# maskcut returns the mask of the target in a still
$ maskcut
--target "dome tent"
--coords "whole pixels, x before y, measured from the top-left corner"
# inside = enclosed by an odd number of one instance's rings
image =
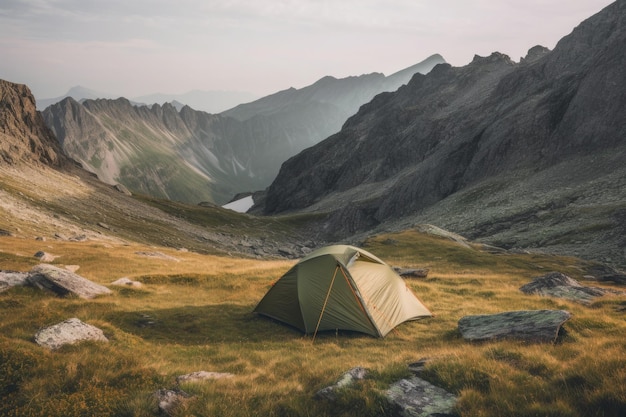
[[[432,315],[391,267],[371,253],[356,247],[345,245],[332,245],[315,251],[303,258],[274,284],[253,311],[296,327],[307,334],[327,330],[350,330],[368,334],[378,337],[383,337],[399,324],[405,321],[428,317]]]

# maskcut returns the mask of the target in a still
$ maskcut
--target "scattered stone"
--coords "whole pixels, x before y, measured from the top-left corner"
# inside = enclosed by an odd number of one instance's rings
[[[403,379],[393,384],[386,392],[386,396],[389,401],[398,408],[398,414],[403,417],[442,417],[455,415],[453,412],[457,399],[454,395],[439,387],[435,386],[424,380],[418,377],[414,377],[407,379]]]
[[[124,185],[120,184],[115,184],[113,187],[115,190],[123,194],[130,196],[132,196],[132,194]]]
[[[4,229],[0,229],[0,236],[12,236],[11,232],[8,232],[10,231]]]
[[[81,298],[89,299],[101,295],[110,294],[111,290],[101,285],[95,283],[70,271],[47,264],[41,264],[32,268],[28,279],[29,283],[39,288],[50,290],[62,296],[72,293]]]
[[[37,241],[46,241],[46,238],[41,236],[39,236],[34,239]]]
[[[606,290],[595,287],[586,287],[582,285],[577,281],[564,274],[557,272],[552,272],[539,277],[534,278],[533,281],[519,288],[521,291],[527,294],[536,294],[544,296],[549,296],[567,299],[587,305],[591,303],[595,297],[606,295]]]
[[[138,288],[143,286],[142,282],[130,280],[129,278],[125,277],[123,277],[111,283],[112,285],[121,286],[137,287]]]
[[[429,359],[427,358],[422,358],[417,361],[409,364],[408,363],[408,367],[409,371],[415,375],[417,375],[424,371],[426,363],[427,363]]]
[[[563,323],[571,317],[571,313],[564,310],[536,310],[532,311],[512,311],[498,314],[465,316],[458,321],[458,328],[465,340],[472,341],[481,341],[502,339],[506,338],[519,339],[531,342],[554,342]]]
[[[78,265],[65,265],[64,268],[71,272],[76,272],[81,267]]]
[[[102,228],[108,230],[110,230],[110,226],[102,222],[98,222],[97,225]]]
[[[421,233],[444,238],[451,240],[466,248],[471,248],[469,244],[467,243],[467,239],[464,237],[455,233],[445,230],[433,225],[427,224],[416,225],[416,230]]]
[[[23,286],[28,285],[28,279],[29,273],[24,272],[12,271],[0,270],[0,293],[16,286]]]
[[[34,254],[34,257],[38,258],[41,262],[51,262],[60,256],[53,255],[49,253],[43,251],[39,251]]]
[[[178,384],[185,383],[193,383],[202,382],[210,380],[226,379],[234,377],[234,374],[230,373],[211,372],[203,371],[198,371],[193,373],[177,376],[176,380]]]
[[[336,391],[342,388],[345,388],[353,385],[357,380],[361,380],[365,378],[368,373],[368,370],[362,367],[355,367],[343,374],[335,384],[324,388],[316,392],[315,397],[319,399],[324,399],[332,401],[336,400]]]
[[[88,240],[88,238],[86,235],[82,234],[80,235],[75,235],[67,239],[70,241],[77,242],[82,242]]]
[[[72,344],[87,340],[109,342],[100,328],[87,324],[76,318],[72,318],[55,325],[44,328],[37,332],[35,336],[35,342],[39,345],[55,350],[66,344]]]
[[[134,253],[141,256],[157,258],[167,260],[176,261],[174,262],[179,262],[180,260],[174,257],[156,251],[152,252],[144,251],[139,251]]]
[[[421,268],[413,269],[394,266],[393,268],[396,273],[402,277],[403,277],[426,278],[430,269],[425,268]]]
[[[168,389],[160,389],[155,392],[154,395],[156,397],[158,404],[158,409],[165,414],[170,415],[174,410],[180,406],[185,404],[193,397],[189,394],[179,389],[172,390]]]
[[[278,249],[278,253],[283,256],[290,258],[295,258],[299,256],[291,249],[286,247],[281,247],[279,248]]]

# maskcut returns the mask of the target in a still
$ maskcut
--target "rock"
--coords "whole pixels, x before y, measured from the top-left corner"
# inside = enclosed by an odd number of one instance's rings
[[[4,229],[0,229],[0,236],[12,236],[11,232],[8,232],[10,231]]]
[[[115,184],[113,187],[115,190],[123,194],[130,196],[132,196],[132,194],[124,185],[120,184]]]
[[[427,363],[429,359],[427,358],[422,358],[417,361],[409,364],[408,363],[408,367],[409,371],[415,375],[419,375],[420,373],[424,371],[426,363]]]
[[[176,380],[178,384],[183,383],[192,383],[208,381],[209,380],[226,379],[234,377],[234,374],[230,373],[211,372],[203,371],[198,371],[193,373],[177,376]]]
[[[110,230],[110,226],[102,222],[98,222],[97,225],[102,228],[108,230]]]
[[[0,292],[7,290],[15,286],[24,286],[28,284],[29,273],[13,271],[8,271],[0,270]]]
[[[465,340],[472,341],[482,341],[509,338],[525,340],[531,342],[554,342],[558,335],[561,325],[572,316],[569,312],[562,310],[535,310],[533,311],[512,311],[498,314],[466,316],[460,319],[458,323],[458,328]]]
[[[37,241],[46,241],[46,238],[41,236],[38,236],[34,239]]]
[[[315,397],[319,399],[324,399],[332,401],[336,399],[336,391],[342,388],[348,387],[354,384],[355,381],[364,379],[368,373],[367,369],[360,367],[355,367],[343,374],[340,378],[334,385],[328,386],[316,392]]]
[[[619,285],[626,285],[626,274],[616,273],[612,274],[603,275],[595,279],[599,282],[612,282]]]
[[[65,265],[64,268],[71,272],[76,272],[81,267],[78,265]]]
[[[70,271],[47,264],[40,264],[33,268],[28,279],[29,283],[41,289],[48,289],[62,296],[71,293],[76,295],[81,298],[89,299],[98,296],[112,293],[109,289],[101,285],[97,284]]]
[[[386,392],[386,396],[389,401],[398,408],[398,414],[403,417],[435,417],[454,416],[453,412],[457,399],[454,395],[439,387],[435,386],[420,378],[416,377],[408,379],[403,379],[393,384]]]
[[[34,257],[38,258],[41,262],[51,262],[60,256],[53,255],[49,253],[43,251],[39,251],[34,254]]]
[[[281,247],[279,248],[278,249],[278,254],[279,254],[288,258],[295,258],[298,256],[291,248],[285,247]]]
[[[544,296],[549,296],[568,299],[574,301],[584,304],[590,304],[595,297],[605,295],[606,291],[600,288],[594,287],[587,287],[583,286],[577,281],[564,274],[557,272],[553,272],[539,277],[534,278],[533,281],[519,288],[521,291],[527,294],[536,294]]]
[[[158,407],[160,411],[168,415],[170,415],[174,410],[176,408],[184,404],[189,401],[192,397],[191,395],[179,389],[172,390],[168,389],[160,389],[155,392],[154,395],[156,398],[158,403]]]
[[[109,342],[100,329],[94,326],[87,324],[76,318],[72,318],[55,325],[44,328],[37,332],[35,336],[35,341],[38,345],[53,349],[57,349],[66,344],[72,344],[87,340]]]
[[[410,277],[423,278],[427,277],[429,271],[430,270],[426,268],[422,268],[414,269],[398,267],[394,266],[393,268],[396,273],[402,277]]]
[[[127,277],[123,277],[111,283],[111,285],[124,286],[137,287],[141,287],[144,285],[140,282],[131,280]]]

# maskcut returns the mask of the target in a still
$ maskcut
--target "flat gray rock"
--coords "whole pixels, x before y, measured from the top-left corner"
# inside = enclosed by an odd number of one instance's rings
[[[191,383],[202,382],[211,380],[226,379],[234,377],[234,374],[230,373],[211,372],[205,371],[198,371],[189,374],[181,375],[176,378],[177,383]]]
[[[66,344],[72,344],[87,340],[109,342],[100,329],[94,326],[87,324],[76,318],[72,318],[55,325],[44,328],[37,332],[35,336],[35,341],[38,345],[53,349],[57,349]]]
[[[154,395],[157,400],[158,404],[158,409],[163,413],[167,415],[171,415],[177,407],[183,405],[193,397],[193,396],[179,389],[160,389],[155,392]]]
[[[365,378],[368,373],[368,370],[362,367],[355,367],[344,373],[334,385],[328,386],[316,392],[315,397],[319,399],[324,399],[332,401],[336,399],[336,391],[339,389],[348,387],[354,384],[357,380],[361,380]]]
[[[122,286],[134,287],[138,288],[143,286],[143,284],[142,283],[138,281],[134,281],[126,277],[123,277],[111,283],[111,285]]]
[[[435,417],[454,416],[453,412],[457,399],[454,395],[439,387],[435,386],[424,380],[418,377],[413,377],[409,379],[403,379],[393,384],[386,392],[387,399],[398,408],[398,414],[403,417]]]
[[[74,294],[81,298],[89,299],[101,295],[111,294],[111,290],[101,285],[95,283],[70,271],[47,264],[40,264],[31,269],[30,275],[28,280],[30,284],[42,289],[48,289],[60,295]]]
[[[426,278],[430,269],[424,268],[406,268],[394,266],[393,269],[399,276],[404,277]]]
[[[29,273],[13,271],[6,271],[0,270],[0,292],[2,292],[16,286],[23,286],[28,285],[28,281]]]
[[[606,295],[606,290],[595,287],[586,287],[582,285],[577,281],[564,274],[557,272],[552,272],[539,277],[534,278],[533,281],[519,288],[521,291],[527,294],[535,294],[567,299],[587,305],[591,303],[596,297]]]
[[[458,321],[458,328],[465,340],[472,341],[484,341],[508,338],[517,339],[533,342],[555,342],[561,325],[571,317],[571,313],[563,310],[532,310],[530,311],[512,311],[498,314],[465,316]]]

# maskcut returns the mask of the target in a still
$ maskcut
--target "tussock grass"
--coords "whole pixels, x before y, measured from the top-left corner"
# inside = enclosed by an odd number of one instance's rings
[[[81,265],[77,273],[114,290],[113,295],[90,300],[63,298],[31,288],[15,288],[0,294],[0,416],[67,416],[90,415],[154,416],[158,411],[152,393],[159,388],[176,388],[176,376],[200,370],[233,373],[234,378],[179,386],[195,397],[175,410],[174,416],[376,416],[393,415],[380,393],[393,381],[408,375],[406,364],[425,357],[429,358],[423,377],[459,395],[457,411],[460,416],[621,416],[626,408],[626,327],[621,296],[606,296],[589,306],[521,293],[518,288],[536,276],[556,269],[580,280],[587,265],[578,259],[530,255],[492,255],[450,241],[409,231],[370,239],[363,246],[392,265],[430,268],[427,279],[407,279],[408,284],[436,317],[400,325],[383,340],[351,332],[329,332],[318,334],[315,341],[291,328],[251,313],[255,306],[275,280],[293,265],[292,261],[263,261],[201,254],[132,243],[45,241],[0,236],[0,268],[27,271],[36,263],[32,255],[40,249],[58,256],[53,265]],[[544,308],[569,310],[574,317],[564,325],[565,332],[554,345],[502,341],[474,344],[463,341],[457,330],[457,321],[465,315]],[[32,340],[36,330],[74,316],[101,328],[111,343],[84,343],[51,352],[36,345]],[[341,391],[335,404],[313,399],[314,392],[335,382],[342,373],[355,365],[370,368],[370,377],[353,387]],[[141,288],[121,288],[108,285],[122,276],[144,283]],[[158,251],[177,260],[141,256],[136,253]]]

